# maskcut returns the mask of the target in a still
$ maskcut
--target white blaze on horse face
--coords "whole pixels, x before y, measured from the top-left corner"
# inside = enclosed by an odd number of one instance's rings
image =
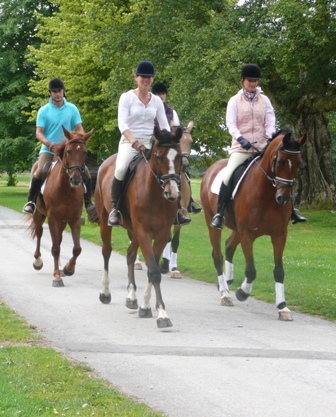
[[[167,157],[169,161],[169,174],[175,174],[175,167],[174,162],[177,154],[177,150],[173,148],[171,148],[168,153],[167,156]],[[171,197],[176,199],[178,196],[179,192],[178,185],[176,181],[170,181]]]

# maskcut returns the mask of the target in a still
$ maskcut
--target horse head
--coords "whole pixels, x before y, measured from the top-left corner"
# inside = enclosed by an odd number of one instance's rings
[[[85,170],[85,165],[87,154],[86,142],[87,142],[93,133],[93,129],[87,133],[82,133],[74,131],[72,133],[62,126],[65,137],[68,140],[63,143],[58,145],[53,149],[57,159],[61,164],[68,176],[72,187],[75,187],[83,183],[83,177]]]
[[[193,121],[189,121],[187,128],[183,128],[183,126],[179,126],[183,129],[183,134],[181,140],[182,162],[182,171],[185,172],[188,170],[189,164],[189,158],[193,141],[191,134],[191,131],[194,125]],[[172,132],[175,133],[178,126],[174,124],[173,120],[170,124],[171,126]]]
[[[154,127],[154,142],[151,154],[151,166],[153,171],[163,190],[163,194],[166,199],[170,201],[174,201],[180,196],[179,187],[181,167],[181,155],[182,157],[180,142],[183,132],[178,126],[175,133],[164,130],[161,131],[158,127]]]
[[[292,201],[292,189],[296,172],[301,162],[301,154],[300,147],[306,142],[306,138],[304,136],[297,140],[293,136],[293,132],[289,129],[283,129],[275,134],[271,142],[267,147],[265,151],[264,158],[268,152],[269,154],[269,165],[270,171],[268,174],[271,181],[276,190],[275,198],[277,203],[280,205],[284,205]]]

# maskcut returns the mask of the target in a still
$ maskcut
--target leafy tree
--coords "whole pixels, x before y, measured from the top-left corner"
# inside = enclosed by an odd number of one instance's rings
[[[0,3],[0,40],[1,44],[0,59],[0,152],[1,170],[7,172],[9,176],[8,184],[15,184],[15,174],[18,170],[30,168],[35,144],[35,131],[34,124],[28,121],[26,113],[31,111],[28,98],[29,92],[28,83],[33,74],[33,66],[26,61],[25,56],[28,45],[39,43],[39,39],[34,36],[36,21],[34,16],[36,10],[45,15],[53,13],[54,7],[49,1],[21,0],[5,0]]]

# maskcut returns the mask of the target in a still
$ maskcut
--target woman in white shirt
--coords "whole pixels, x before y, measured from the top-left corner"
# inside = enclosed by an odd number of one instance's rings
[[[123,180],[130,162],[138,152],[143,153],[151,147],[151,139],[153,135],[154,123],[154,119],[156,118],[161,129],[170,131],[162,100],[158,97],[151,93],[151,86],[154,80],[155,72],[153,64],[149,61],[143,61],[138,64],[135,74],[135,80],[137,87],[120,95],[118,110],[118,127],[122,135],[119,144],[115,172],[111,184],[111,191],[112,209],[108,219],[108,226],[120,226],[119,217],[119,213],[117,209],[117,205],[121,192]],[[178,221],[183,222],[184,218],[183,214],[179,211],[178,216]],[[189,224],[191,219],[185,218]]]

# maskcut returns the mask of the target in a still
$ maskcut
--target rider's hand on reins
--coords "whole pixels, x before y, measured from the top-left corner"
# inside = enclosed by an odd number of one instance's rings
[[[252,147],[252,144],[246,139],[242,136],[240,136],[237,140],[240,144],[243,149],[248,150]]]
[[[133,142],[131,146],[133,146],[131,147],[137,151],[137,152],[141,153],[145,153],[147,149],[146,148],[146,147],[137,140]]]

